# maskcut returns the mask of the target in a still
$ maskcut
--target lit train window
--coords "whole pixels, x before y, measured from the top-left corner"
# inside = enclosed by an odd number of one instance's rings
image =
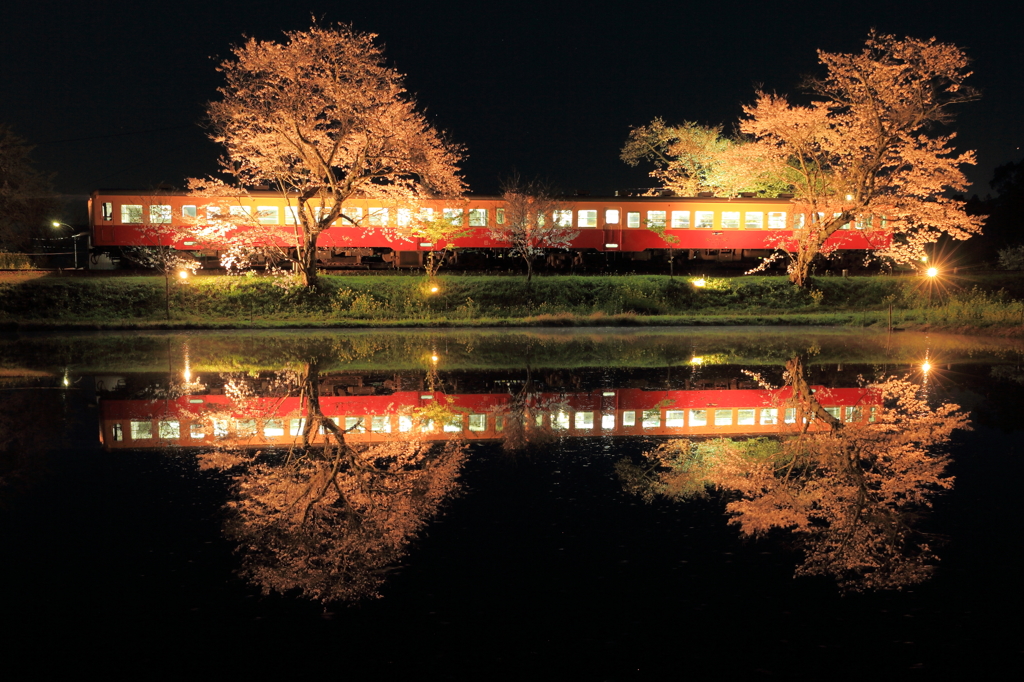
[[[671,211],[671,227],[678,229],[689,229],[690,225],[690,211]]]
[[[299,223],[298,216],[298,207],[294,206],[287,206],[284,208],[285,224],[288,225],[295,225]]]
[[[803,214],[794,214],[793,225],[795,229],[799,229],[803,227],[805,222],[805,218]]]
[[[428,419],[421,422],[421,426],[420,431],[424,433],[433,431],[434,427],[434,422],[432,419]]]
[[[212,206],[208,206],[206,209],[207,220],[212,222],[220,220],[222,213],[220,207]]]
[[[101,213],[103,221],[112,221],[113,207],[112,202],[103,202],[101,205]]]
[[[594,412],[576,412],[574,421],[576,429],[592,429],[594,425]]]
[[[124,224],[141,224],[143,221],[143,207],[139,205],[121,204],[121,222]]]
[[[730,409],[716,409],[714,412],[715,425],[717,426],[732,425],[733,421],[733,411]]]
[[[375,415],[371,417],[371,432],[378,433],[391,433],[391,422],[387,415]]]
[[[738,418],[737,421],[738,425],[755,425],[755,409],[739,409],[737,414]]]
[[[601,420],[601,428],[607,430],[613,430],[615,427],[615,414],[603,414]]]
[[[691,427],[698,426],[707,426],[707,411],[704,409],[690,409],[689,421]]]
[[[504,431],[504,415],[498,415],[495,419],[495,431],[499,433]]]
[[[155,224],[165,224],[171,222],[172,210],[171,205],[150,205],[150,223]]]
[[[578,227],[585,228],[593,228],[597,227],[597,210],[578,210]]]
[[[407,432],[411,431],[412,427],[412,421],[411,417],[404,415],[399,415],[399,432]]]
[[[472,432],[481,432],[486,430],[487,426],[487,418],[485,414],[469,414],[469,430]]]
[[[461,226],[463,223],[463,209],[459,208],[456,209],[447,208],[443,209],[443,217],[454,226]]]
[[[296,418],[290,420],[290,427],[289,432],[291,436],[300,436],[305,427],[305,418]]]
[[[564,430],[569,428],[569,414],[563,411],[560,411],[553,414],[551,420],[551,428],[559,430]]]
[[[768,212],[768,229],[786,229],[786,212]]]
[[[503,225],[505,222],[505,208],[496,208],[496,223],[499,225]]]
[[[643,420],[642,424],[644,428],[655,428],[660,427],[661,419],[660,410],[643,410]]]
[[[764,214],[760,212],[746,212],[744,216],[744,225],[745,229],[763,229]]]
[[[650,228],[663,229],[666,225],[666,211],[647,211],[647,226]]]
[[[240,437],[251,437],[257,434],[256,419],[243,419],[241,420],[236,420],[235,424],[236,428],[236,434]]]
[[[182,216],[187,219],[193,219],[197,218],[197,206],[193,205],[183,205],[182,208]]]
[[[683,427],[685,416],[683,410],[666,410],[666,427]]]
[[[617,209],[606,209],[605,214],[605,222],[608,224],[618,224],[620,219],[619,210]]]
[[[855,223],[855,228],[863,230],[863,229],[870,228],[872,224],[872,216],[868,215],[869,216],[858,217]]]
[[[862,420],[862,408],[858,406],[847,406],[845,409],[845,420],[847,423],[858,422]]]
[[[636,228],[640,227],[640,212],[627,212],[627,228]]]
[[[119,423],[113,423],[112,429],[114,440],[119,442],[123,440],[123,434],[122,425]]]
[[[226,438],[228,435],[228,423],[226,419],[213,419],[212,421],[214,438]]]
[[[784,422],[787,424],[792,424],[796,423],[796,408],[786,408],[784,414]]]
[[[260,224],[267,225],[276,225],[280,224],[279,211],[278,207],[274,206],[257,206],[257,215]]]
[[[562,227],[572,227],[572,210],[555,210],[553,213],[553,220],[556,225]]]
[[[159,437],[166,440],[177,439],[180,437],[180,423],[176,420],[161,420],[158,424]]]
[[[761,410],[760,423],[763,425],[773,425],[777,424],[778,412],[778,408],[765,408]]]
[[[713,228],[714,218],[714,211],[695,211],[695,218],[696,228],[705,229],[709,229]]]
[[[152,423],[149,421],[141,421],[134,420],[130,421],[131,435],[132,440],[151,439],[152,437]]]
[[[351,416],[345,417],[344,428],[345,432],[364,433],[365,429],[362,417],[354,417]]]
[[[368,221],[370,226],[384,226],[388,225],[389,217],[389,213],[387,208],[377,207],[370,207],[368,214]]]
[[[722,213],[721,227],[729,229],[738,229],[740,225],[740,215],[738,211],[727,211]]]
[[[361,207],[349,206],[343,206],[342,213],[345,219],[342,224],[359,224],[362,219],[363,211]]]
[[[877,408],[873,405],[870,409],[869,417],[868,422],[871,423],[875,423],[876,421],[876,412]]]
[[[205,429],[201,423],[192,423],[190,426],[190,437],[193,439],[203,439],[205,436]]]
[[[472,227],[486,227],[488,224],[488,220],[487,209],[479,208],[469,209],[469,225]]]
[[[458,433],[463,431],[463,425],[462,414],[453,416],[443,425],[443,431],[449,433]]]
[[[275,437],[280,437],[284,436],[284,430],[283,421],[279,419],[272,419],[265,422],[263,431],[264,433],[264,437],[270,438]]]
[[[412,214],[411,209],[405,208],[399,208],[397,211],[397,225],[401,227],[406,227],[410,225],[412,220]]]
[[[635,426],[635,411],[624,411],[623,413],[622,424],[624,427],[628,426],[630,427]]]

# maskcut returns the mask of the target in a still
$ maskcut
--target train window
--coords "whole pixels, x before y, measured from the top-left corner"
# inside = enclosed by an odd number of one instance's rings
[[[463,431],[463,423],[462,414],[451,416],[443,426],[443,432],[450,433],[459,433]]]
[[[714,220],[714,211],[695,211],[695,218],[696,228],[703,229],[709,229],[713,228]]]
[[[744,216],[744,225],[745,229],[762,229],[764,225],[764,214],[760,212],[746,212]]]
[[[295,225],[299,223],[298,216],[298,207],[294,206],[287,206],[284,208],[285,224],[288,225]]]
[[[592,429],[594,425],[594,412],[576,412],[574,421],[576,429]]]
[[[363,433],[365,432],[365,428],[362,417],[352,417],[350,416],[345,418],[345,423],[344,428],[345,432]]]
[[[193,439],[203,439],[205,436],[205,431],[204,427],[202,423],[193,422],[190,426],[190,437]]]
[[[432,432],[434,428],[434,420],[432,419],[420,420],[420,432],[425,433]]]
[[[627,212],[627,228],[636,228],[640,227],[640,212]]]
[[[707,411],[704,409],[690,409],[689,422],[691,427],[701,426],[702,427],[707,425]]]
[[[786,212],[768,212],[768,229],[786,229]]]
[[[305,418],[294,418],[290,420],[289,431],[290,436],[298,436],[302,433],[305,428]]]
[[[777,424],[778,412],[778,408],[761,408],[760,423],[763,425],[773,425]]]
[[[130,425],[132,440],[152,439],[152,423],[148,421],[131,420]]]
[[[876,411],[877,410],[876,406],[871,406],[868,421],[870,423],[876,423]]]
[[[214,438],[226,438],[228,435],[228,421],[225,419],[212,419],[213,431]]]
[[[253,218],[251,207],[245,206],[231,206],[229,208],[230,216],[238,221],[247,223]]]
[[[603,414],[601,420],[601,425],[602,429],[611,430],[615,428],[615,414]]]
[[[837,420],[840,420],[840,412],[841,408],[838,406],[834,406],[832,407],[826,407],[825,410],[827,413]]]
[[[556,225],[562,227],[572,227],[572,210],[555,210],[553,213],[553,220]]]
[[[399,418],[399,432],[407,432],[411,431],[412,427],[412,420],[410,416],[400,415]]]
[[[170,205],[150,205],[149,210],[151,224],[163,224],[170,223],[171,221],[172,210]]]
[[[558,411],[552,415],[551,424],[552,429],[561,430],[565,430],[569,428],[569,414],[563,411]]]
[[[848,423],[859,422],[862,418],[862,408],[859,406],[847,406],[845,409],[845,421]]]
[[[212,222],[219,221],[222,215],[222,211],[220,207],[214,206],[208,206],[206,209],[207,220]]]
[[[469,430],[472,432],[481,432],[486,430],[487,426],[487,418],[485,414],[469,414]]]
[[[683,410],[666,410],[666,427],[683,427],[684,425],[685,414]]]
[[[412,221],[412,211],[408,208],[398,208],[396,217],[397,225],[401,227],[408,227]]]
[[[257,432],[256,419],[241,419],[235,421],[236,433],[238,437],[251,437],[256,436]]]
[[[103,202],[101,205],[101,212],[102,220],[107,221],[112,221],[113,207],[112,202]]]
[[[499,225],[503,225],[505,222],[505,208],[496,208],[496,223]]]
[[[474,227],[486,227],[488,223],[487,209],[479,208],[472,209],[469,209],[469,226]]]
[[[652,211],[647,211],[647,227],[655,229],[664,229],[666,225],[666,211]]]
[[[796,423],[796,408],[786,408],[784,414],[784,423],[788,424],[792,424]]]
[[[342,211],[342,215],[344,218],[343,224],[350,224],[354,225],[359,224],[363,216],[363,211],[361,207],[349,206],[343,206]]]
[[[733,421],[733,413],[732,409],[716,409],[714,412],[715,425],[718,426],[732,425]]]
[[[373,415],[371,418],[371,432],[376,433],[391,433],[391,422],[387,415]]]
[[[660,427],[661,421],[661,417],[660,410],[656,409],[652,410],[643,410],[643,420],[642,424],[644,428],[655,428]]]
[[[727,229],[738,229],[740,225],[740,215],[738,211],[726,211],[722,213],[721,227]]]
[[[608,224],[618,224],[620,219],[619,210],[617,209],[606,209],[605,214],[605,222]]]
[[[121,222],[124,224],[141,224],[143,221],[143,208],[141,205],[121,204]]]
[[[114,423],[112,426],[112,431],[114,440],[119,442],[123,440],[123,434],[122,425],[119,423]]]
[[[264,433],[264,437],[271,438],[284,436],[284,430],[283,421],[279,419],[272,419],[265,422],[263,431]]]
[[[805,219],[804,214],[795,214],[794,216],[793,223],[794,229],[799,229],[804,227]]]
[[[671,211],[671,227],[677,229],[690,229],[690,211]]]
[[[169,440],[179,439],[180,435],[180,423],[176,420],[162,420],[158,422],[158,431],[160,439]]]
[[[368,221],[370,226],[384,226],[388,225],[389,217],[389,212],[387,208],[375,207],[370,207],[368,214]]]
[[[585,228],[597,228],[597,218],[598,210],[578,210],[578,227]]]
[[[196,219],[198,214],[197,210],[197,206],[193,205],[183,205],[182,208],[182,217],[188,219]]]
[[[459,208],[444,208],[443,213],[444,219],[454,226],[461,226],[463,223],[463,209]]]
[[[625,428],[627,426],[630,427],[635,426],[635,411],[624,411],[623,413],[622,424]]]
[[[870,215],[866,216],[858,217],[855,222],[855,228],[862,230],[871,227],[872,220]]]
[[[755,425],[755,409],[738,409],[738,419],[737,423],[740,425]]]
[[[257,214],[259,223],[265,225],[280,225],[279,209],[275,206],[257,206]]]

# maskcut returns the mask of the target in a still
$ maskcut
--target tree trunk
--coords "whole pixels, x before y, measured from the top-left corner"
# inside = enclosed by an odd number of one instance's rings
[[[316,251],[317,253],[317,235],[307,232],[303,237],[303,243],[297,254],[298,258],[298,263],[303,285],[308,288],[316,288],[318,284]]]

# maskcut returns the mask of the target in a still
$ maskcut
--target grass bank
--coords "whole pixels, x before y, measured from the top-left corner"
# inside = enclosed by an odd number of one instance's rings
[[[7,329],[108,328],[137,329],[177,328],[184,329],[322,327],[587,326],[748,325],[798,325],[889,326],[912,328],[928,327],[1011,334],[1019,332],[1024,322],[1024,277],[990,276],[967,281],[926,282],[919,278],[885,276],[817,279],[809,290],[797,290],[781,277],[708,278],[700,288],[691,279],[641,275],[540,277],[529,284],[522,278],[498,276],[443,276],[432,282],[417,277],[377,276],[323,276],[321,291],[312,292],[279,279],[263,277],[196,277],[184,282],[156,277],[43,277],[0,282],[0,321]]]

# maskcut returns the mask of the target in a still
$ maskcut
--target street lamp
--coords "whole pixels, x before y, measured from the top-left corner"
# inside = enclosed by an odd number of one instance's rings
[[[74,257],[74,269],[78,270],[78,259],[77,238],[88,235],[88,231],[71,234]],[[59,229],[62,227],[66,227],[72,230],[75,230],[71,225],[58,221],[51,221],[52,228]]]

